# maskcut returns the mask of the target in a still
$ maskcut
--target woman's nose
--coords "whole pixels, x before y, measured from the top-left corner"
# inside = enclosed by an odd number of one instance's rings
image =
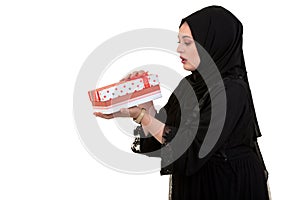
[[[179,42],[177,49],[178,54],[179,53],[183,53],[184,51],[184,50],[181,44]]]

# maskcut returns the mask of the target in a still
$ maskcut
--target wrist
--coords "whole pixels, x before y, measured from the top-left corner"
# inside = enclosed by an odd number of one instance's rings
[[[132,119],[136,122],[136,123],[141,124],[142,119],[143,119],[146,112],[146,109],[145,108],[141,108],[141,110],[137,117]]]
[[[141,107],[137,107],[137,111],[138,110],[135,115],[136,116],[132,116],[132,119],[135,120],[136,120],[141,113],[142,109]]]
[[[147,126],[150,122],[151,121],[150,114],[149,113],[145,113],[144,117],[142,118],[141,123],[143,126]]]

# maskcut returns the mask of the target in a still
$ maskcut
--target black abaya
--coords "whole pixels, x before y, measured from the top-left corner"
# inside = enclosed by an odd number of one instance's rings
[[[162,158],[161,175],[171,174],[172,182],[170,186],[172,200],[218,200],[222,199],[229,200],[269,200],[266,180],[264,174],[264,168],[254,151],[254,141],[260,134],[257,122],[245,68],[241,44],[241,23],[223,8],[218,6],[212,6],[199,11],[182,20],[189,23],[194,39],[201,44],[216,62],[224,83],[225,91],[219,90],[218,82],[208,89],[199,72],[195,71],[181,81],[170,97],[167,103],[154,117],[165,123],[163,136],[164,144],[159,143],[152,135],[146,137],[141,126],[134,131],[142,136],[139,141],[140,150],[133,148],[133,152],[142,153],[149,156],[158,156]],[[203,157],[199,158],[199,152],[205,138],[210,123],[221,123],[219,117],[211,118],[212,101],[225,93],[226,97],[226,103],[227,107],[224,125],[219,138],[211,150]],[[222,42],[218,43],[218,19],[214,22],[213,18],[220,18],[220,15],[224,15],[223,19],[228,21],[232,20],[233,24],[237,24],[238,30],[236,34],[227,34],[226,41],[226,47],[222,45],[223,37]],[[203,41],[197,40],[197,32],[206,32],[215,36],[211,39],[204,38]],[[208,26],[194,23],[198,21],[209,22]],[[206,60],[202,59],[199,67],[204,68]],[[197,99],[193,102],[192,94],[196,94]],[[179,147],[187,145],[183,152]],[[173,142],[178,136],[180,143]],[[188,143],[191,136],[192,142]],[[189,90],[187,83],[191,86]],[[204,18],[209,16],[209,20]]]

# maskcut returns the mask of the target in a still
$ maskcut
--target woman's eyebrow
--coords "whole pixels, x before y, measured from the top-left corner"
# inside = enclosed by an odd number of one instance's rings
[[[191,37],[187,35],[183,35],[185,36],[182,36],[182,38],[191,38]],[[179,34],[178,37],[179,39]]]

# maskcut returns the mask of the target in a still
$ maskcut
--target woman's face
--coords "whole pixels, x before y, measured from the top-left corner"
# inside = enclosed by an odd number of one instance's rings
[[[180,53],[180,57],[182,60],[183,65],[184,69],[189,71],[193,71],[199,66],[200,62],[200,58],[197,50],[196,45],[193,39],[191,31],[187,23],[185,21],[181,26],[179,30],[178,38],[179,40],[178,45],[177,52]]]

